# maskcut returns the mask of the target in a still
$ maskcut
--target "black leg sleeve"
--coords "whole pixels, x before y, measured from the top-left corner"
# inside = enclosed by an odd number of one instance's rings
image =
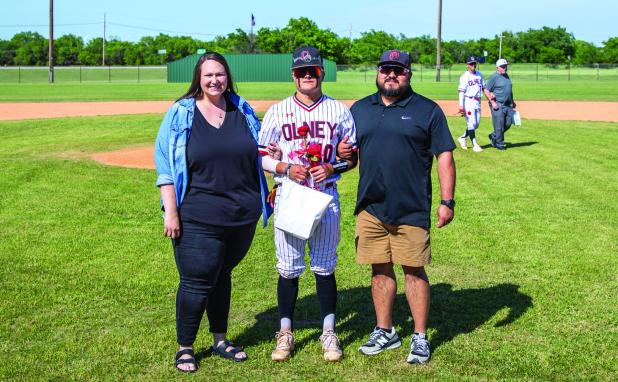
[[[336,313],[337,291],[336,281],[334,273],[326,276],[315,274],[317,295],[319,300],[320,308],[322,319],[324,319],[327,315]]]
[[[296,303],[298,295],[299,285],[298,287],[299,278],[287,279],[280,275],[278,281],[277,293],[278,295],[278,303],[279,313],[281,318],[288,318],[293,321],[293,317]]]

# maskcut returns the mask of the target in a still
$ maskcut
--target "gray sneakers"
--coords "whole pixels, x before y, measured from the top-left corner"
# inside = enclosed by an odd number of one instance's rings
[[[394,327],[388,332],[380,328],[376,327],[373,332],[372,332],[368,341],[357,350],[362,354],[367,355],[375,355],[380,353],[388,349],[393,349],[397,348],[401,346],[401,340],[397,334]]]
[[[409,354],[407,358],[407,362],[411,364],[424,364],[428,362],[431,356],[430,351],[430,344],[427,337],[425,333],[414,333],[412,337],[411,349]]]

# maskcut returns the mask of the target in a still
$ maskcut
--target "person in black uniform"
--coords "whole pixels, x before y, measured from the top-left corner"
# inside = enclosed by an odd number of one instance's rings
[[[171,238],[180,279],[176,300],[176,322],[179,350],[176,356],[176,367],[185,373],[198,370],[192,346],[205,310],[213,338],[213,353],[237,361],[247,360],[247,353],[226,339],[231,291],[231,272],[245,256],[251,244],[259,217],[263,214],[266,221],[269,211],[265,203],[267,188],[258,153],[257,136],[259,124],[254,112],[244,100],[236,94],[228,65],[223,56],[216,53],[206,53],[197,63],[189,90],[171,107],[161,125],[155,146],[155,160],[164,213],[164,235]]]
[[[376,326],[367,342],[358,349],[363,355],[373,355],[401,346],[401,340],[395,330],[392,320],[392,310],[396,292],[395,264],[401,264],[405,277],[405,292],[414,322],[414,331],[407,363],[427,363],[430,357],[429,341],[426,333],[430,298],[429,280],[423,267],[432,260],[429,236],[431,203],[431,170],[434,156],[436,160],[442,200],[437,211],[437,228],[449,224],[454,215],[455,165],[452,154],[455,146],[443,112],[436,103],[414,92],[410,86],[411,72],[409,54],[394,49],[383,53],[379,62],[376,83],[379,92],[357,101],[351,109],[357,128],[357,143],[359,151],[360,174],[355,212],[357,216],[356,233],[356,257],[358,263],[372,265],[372,295],[376,316]],[[352,145],[339,144],[338,151],[341,157],[347,157]]]

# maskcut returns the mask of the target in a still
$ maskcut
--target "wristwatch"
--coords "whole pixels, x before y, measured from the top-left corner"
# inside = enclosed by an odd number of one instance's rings
[[[292,165],[291,163],[288,163],[285,168],[284,173],[288,178],[290,175],[290,173],[289,172]]]
[[[455,206],[455,200],[453,199],[449,199],[447,200],[441,200],[440,203],[442,205],[444,205],[448,207],[449,209],[454,210]]]

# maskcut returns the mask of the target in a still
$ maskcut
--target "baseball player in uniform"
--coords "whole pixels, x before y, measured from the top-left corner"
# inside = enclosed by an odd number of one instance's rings
[[[481,72],[476,70],[478,59],[474,56],[470,56],[467,60],[467,71],[461,75],[458,88],[459,94],[459,113],[465,116],[467,125],[466,131],[457,139],[462,149],[467,149],[467,138],[469,137],[472,143],[473,151],[478,152],[483,151],[476,139],[475,135],[475,131],[479,126],[481,110],[481,99],[485,85],[484,77]]]
[[[272,360],[281,361],[288,360],[294,350],[293,315],[298,293],[298,279],[305,269],[305,249],[308,245],[311,271],[315,274],[317,292],[323,323],[323,333],[321,338],[324,359],[328,361],[339,361],[343,355],[335,330],[336,282],[334,273],[337,260],[337,247],[340,240],[340,210],[337,183],[342,173],[356,166],[356,156],[348,160],[336,158],[337,143],[344,140],[355,144],[355,125],[349,109],[343,104],[323,94],[320,86],[324,78],[324,70],[321,56],[316,48],[309,46],[299,48],[293,52],[292,74],[296,87],[295,94],[272,106],[265,115],[259,135],[259,144],[268,147],[271,154],[274,143],[282,159],[275,167],[275,181],[278,186],[275,201],[275,222],[278,215],[277,199],[287,182],[310,183],[313,187],[334,197],[313,235],[306,241],[275,228],[276,266],[279,276],[277,292],[280,317],[280,329],[276,335],[276,346],[272,354]],[[322,145],[322,165],[308,169],[302,158],[295,153],[303,148],[306,139],[310,144]],[[300,126],[305,126],[306,138],[299,131]]]

